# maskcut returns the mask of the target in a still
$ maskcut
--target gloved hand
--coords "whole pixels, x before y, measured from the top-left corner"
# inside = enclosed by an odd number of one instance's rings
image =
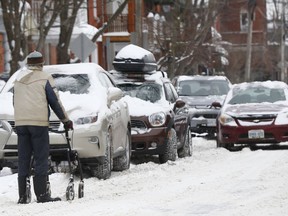
[[[63,123],[64,127],[64,129],[68,131],[69,130],[73,130],[73,122],[71,120],[67,120],[69,121]]]

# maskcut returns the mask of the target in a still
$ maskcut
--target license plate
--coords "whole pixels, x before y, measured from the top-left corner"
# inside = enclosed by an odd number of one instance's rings
[[[207,119],[207,126],[214,126],[212,127],[216,126],[216,119]]]
[[[248,132],[248,138],[251,139],[255,139],[264,138],[264,130],[251,130],[249,131]]]

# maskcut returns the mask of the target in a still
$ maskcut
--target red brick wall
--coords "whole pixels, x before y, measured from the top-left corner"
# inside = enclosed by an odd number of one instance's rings
[[[220,15],[216,25],[218,31],[221,33],[224,38],[223,39],[236,44],[247,44],[247,31],[241,31],[240,16],[241,10],[247,10],[247,6],[248,0],[228,0],[227,5]],[[256,0],[257,5],[254,14],[255,15],[253,23],[253,43],[262,44],[266,44],[266,35],[267,29],[266,20],[265,15],[266,17],[266,0]]]
[[[89,0],[87,1],[88,7],[88,22],[89,24],[95,26],[96,28],[97,24],[96,15],[94,14],[95,8],[93,7],[97,7],[93,4],[93,0]]]
[[[128,4],[128,32],[134,32],[135,30],[135,2],[133,1],[129,1]]]

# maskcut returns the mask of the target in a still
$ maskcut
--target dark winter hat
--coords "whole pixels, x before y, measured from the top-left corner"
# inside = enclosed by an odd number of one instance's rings
[[[34,51],[30,53],[27,57],[27,65],[36,65],[43,64],[44,62],[43,57],[41,53],[37,51]]]

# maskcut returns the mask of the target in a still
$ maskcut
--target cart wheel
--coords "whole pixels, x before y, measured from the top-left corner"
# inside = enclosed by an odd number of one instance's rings
[[[31,201],[31,188],[30,181],[28,182],[27,180],[26,185],[26,192],[27,198],[26,203],[30,203]]]
[[[67,187],[66,192],[66,199],[69,200],[73,200],[74,198],[75,193],[74,189],[74,185],[69,184]]]
[[[47,181],[46,192],[50,197],[51,195],[51,186],[49,181]]]
[[[84,197],[84,182],[83,181],[79,183],[78,190],[78,198],[80,198]]]

